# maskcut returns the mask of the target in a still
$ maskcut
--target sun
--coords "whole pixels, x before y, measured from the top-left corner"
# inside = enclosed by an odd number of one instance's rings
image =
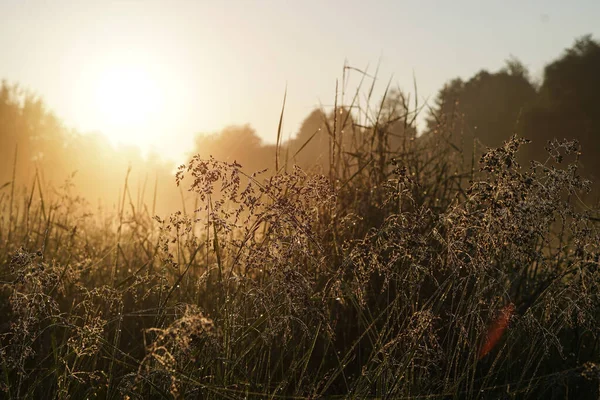
[[[95,112],[101,122],[103,132],[112,142],[136,145],[142,148],[146,147],[154,140],[153,127],[160,115],[164,96],[161,90],[160,83],[157,77],[153,76],[150,70],[141,65],[113,65],[100,72],[94,90],[94,103]]]

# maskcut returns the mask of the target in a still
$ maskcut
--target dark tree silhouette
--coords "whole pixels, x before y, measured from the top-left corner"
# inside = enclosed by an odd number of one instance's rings
[[[594,40],[588,35],[581,38],[558,59],[546,66],[542,85],[535,103],[527,113],[525,120],[525,135],[534,140],[530,150],[531,155],[537,158],[545,157],[544,147],[549,139],[577,139],[582,146],[583,154],[580,160],[583,168],[582,173],[587,177],[600,178],[600,161],[595,154],[600,147],[600,43]]]
[[[535,100],[536,90],[529,78],[526,68],[516,59],[510,59],[504,68],[494,74],[483,70],[465,82],[458,78],[451,81],[444,86],[439,93],[434,106],[430,110],[427,120],[426,135],[437,135],[449,141],[458,150],[464,151],[465,156],[469,156],[473,150],[473,143],[482,144],[476,148],[476,152],[483,151],[487,147],[498,147],[513,134],[521,131],[520,121],[523,111]]]

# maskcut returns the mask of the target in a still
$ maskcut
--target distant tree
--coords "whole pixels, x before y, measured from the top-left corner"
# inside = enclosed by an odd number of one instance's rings
[[[3,81],[0,87],[0,186],[11,180],[15,153],[19,147],[21,150],[21,157],[26,159],[30,157],[29,150],[29,136],[25,130],[26,126],[21,115],[18,87],[9,85],[6,81]],[[21,167],[16,170],[21,172]]]
[[[0,86],[0,175],[1,185],[12,178],[13,167],[16,167],[16,178],[21,181],[30,178],[35,171],[36,167],[44,167],[45,172],[51,177],[57,171],[64,169],[64,146],[68,133],[54,114],[47,110],[42,100],[30,92],[21,88],[17,85],[10,85],[4,80]],[[17,157],[15,165],[15,151]]]
[[[415,114],[414,105],[410,105],[410,99],[408,95],[399,89],[393,89],[387,95],[383,103],[378,124],[381,128],[385,140],[382,144],[386,152],[391,154],[404,153],[412,150],[412,144],[416,137],[417,133],[415,125]]]
[[[535,103],[528,112],[525,119],[525,135],[533,139],[531,154],[537,158],[543,158],[545,154],[543,148],[547,141],[552,139],[575,138],[581,143],[583,150],[581,161],[584,175],[600,178],[600,161],[596,153],[600,148],[600,44],[589,35],[577,39],[572,47],[566,50],[562,56],[545,67],[544,78]]]
[[[351,151],[355,143],[355,129],[353,116],[347,108],[339,107],[327,114],[322,109],[315,109],[303,121],[296,135],[287,144],[289,156],[289,162],[308,169],[315,167],[321,168],[321,172],[328,171],[330,167],[339,168],[341,160],[345,152]],[[330,165],[330,161],[334,161],[335,165]]]
[[[263,146],[262,140],[251,126],[247,124],[240,126],[229,126],[218,132],[210,134],[200,134],[196,136],[196,142],[193,154],[199,154],[206,159],[211,156],[218,160],[231,162],[235,161],[242,165],[246,171],[252,172],[273,166],[275,154],[273,149],[269,146]]]
[[[319,109],[315,109],[303,120],[295,137],[291,139],[287,145],[288,146],[289,162],[300,166],[306,168],[319,164],[325,165],[328,164],[328,139],[326,123],[325,122],[327,117],[323,111]]]
[[[457,78],[447,83],[440,91],[426,121],[427,125],[426,133],[439,135],[450,141],[455,148],[460,149],[468,156],[473,149],[474,140],[481,143],[485,147],[495,147],[500,145],[513,134],[521,130],[519,123],[523,112],[534,100],[536,96],[536,89],[530,80],[526,68],[517,60],[513,58],[507,61],[506,67],[495,73],[491,73],[482,70],[466,82]]]

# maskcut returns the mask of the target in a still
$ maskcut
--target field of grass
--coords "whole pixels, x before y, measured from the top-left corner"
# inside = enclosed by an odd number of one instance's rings
[[[399,125],[411,126],[416,119],[409,111],[399,116],[368,113],[348,126],[336,110],[327,137],[329,146],[325,166],[309,173],[284,162],[284,148],[277,153],[279,171],[256,173],[234,163],[196,157],[179,169],[176,180],[196,197],[196,207],[160,218],[136,202],[125,175],[121,199],[116,210],[94,210],[67,185],[51,190],[35,179],[28,187],[11,183],[0,188],[0,397],[9,399],[34,398],[187,398],[210,399],[348,398],[473,399],[507,398],[598,398],[600,381],[599,317],[600,247],[597,212],[584,200],[590,184],[577,175],[578,144],[573,142],[551,142],[547,162],[519,166],[518,150],[526,141],[516,137],[482,155],[464,154],[448,139],[444,125],[431,135],[393,137]]]

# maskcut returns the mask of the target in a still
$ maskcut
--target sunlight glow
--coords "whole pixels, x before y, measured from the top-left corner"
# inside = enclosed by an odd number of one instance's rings
[[[161,89],[159,80],[142,66],[128,65],[114,65],[100,72],[94,90],[94,106],[102,121],[103,131],[112,142],[137,145],[143,148],[148,146],[153,140],[152,127],[162,111],[164,94]]]

